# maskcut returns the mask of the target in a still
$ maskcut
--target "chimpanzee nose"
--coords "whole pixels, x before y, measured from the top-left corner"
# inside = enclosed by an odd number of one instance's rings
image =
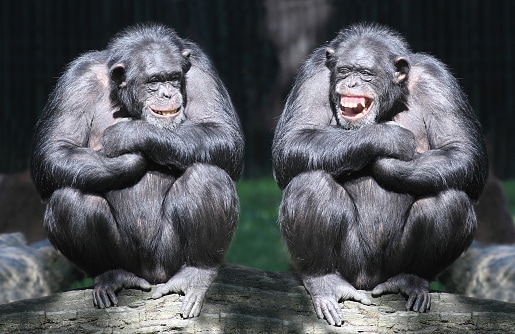
[[[358,84],[356,80],[350,80],[347,85],[349,88],[353,88],[357,86],[358,86]]]
[[[159,97],[166,98],[170,98],[172,96],[172,92],[169,86],[169,85],[164,84],[166,85],[161,85],[159,92]]]

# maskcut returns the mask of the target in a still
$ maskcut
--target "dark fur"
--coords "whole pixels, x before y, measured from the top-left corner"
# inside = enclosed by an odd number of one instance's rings
[[[33,179],[43,198],[48,201],[44,223],[51,241],[61,252],[95,279],[94,301],[98,307],[108,307],[117,303],[114,292],[124,287],[149,288],[148,283],[168,283],[156,292],[155,298],[172,291],[186,293],[182,312],[184,317],[198,316],[203,297],[223,259],[236,226],[239,208],[234,183],[241,174],[244,142],[240,125],[229,96],[208,58],[194,43],[180,38],[171,30],[162,26],[153,25],[130,28],[115,37],[106,50],[90,52],[73,61],[58,82],[36,127],[31,167]],[[180,107],[179,116],[171,120],[152,116],[149,108],[159,108],[159,104]]]
[[[313,299],[317,314],[333,324],[342,324],[341,311],[336,302],[341,299],[355,299],[369,304],[368,298],[354,289],[374,289],[374,294],[401,292],[409,296],[407,307],[422,312],[431,307],[427,280],[431,280],[462,253],[472,241],[476,224],[472,203],[480,194],[487,176],[487,160],[480,126],[457,82],[442,63],[430,56],[411,52],[402,37],[386,28],[373,25],[357,25],[341,31],[333,41],[315,51],[299,71],[276,129],[273,145],[274,176],[283,192],[279,220],[294,263]],[[339,99],[334,89],[341,80],[341,87],[355,93],[367,91],[377,95],[375,109],[358,122],[348,122],[339,114]],[[370,64],[371,75],[361,69],[363,64]],[[350,70],[340,67],[350,65]]]

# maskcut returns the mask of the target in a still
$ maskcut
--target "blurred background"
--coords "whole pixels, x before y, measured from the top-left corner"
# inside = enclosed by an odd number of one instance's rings
[[[459,80],[482,124],[489,141],[492,171],[503,181],[502,186],[512,192],[513,185],[509,179],[515,177],[515,163],[511,148],[515,146],[515,2],[510,0],[437,0],[425,1],[403,0],[176,0],[130,1],[126,0],[87,1],[49,0],[2,1],[0,17],[1,50],[0,55],[0,174],[0,232],[23,231],[30,242],[45,238],[41,225],[43,208],[33,189],[27,172],[33,127],[45,104],[47,97],[67,63],[87,50],[103,49],[114,34],[127,26],[144,22],[159,22],[174,28],[180,36],[195,41],[210,57],[227,87],[240,117],[246,138],[245,175],[238,185],[242,209],[238,231],[226,261],[277,271],[290,269],[287,253],[280,238],[276,221],[281,194],[271,177],[271,162],[270,149],[274,128],[297,68],[314,48],[334,38],[338,30],[350,24],[363,21],[385,24],[403,34],[414,51],[432,54],[447,64]],[[514,203],[508,195],[508,203],[513,209]]]

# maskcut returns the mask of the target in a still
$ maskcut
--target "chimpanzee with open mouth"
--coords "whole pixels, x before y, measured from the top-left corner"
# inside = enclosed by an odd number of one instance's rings
[[[351,299],[370,305],[369,297],[356,289],[371,289],[374,296],[399,292],[407,296],[406,309],[423,312],[430,308],[429,282],[459,256],[472,241],[477,221],[472,205],[478,198],[487,178],[487,161],[484,142],[479,123],[456,80],[441,62],[429,55],[411,52],[402,37],[388,28],[376,25],[358,24],[343,30],[331,42],[315,51],[300,70],[275,131],[273,146],[274,176],[283,193],[279,216],[283,236],[287,244],[294,264],[312,298],[317,316],[334,325],[340,325],[344,318],[338,302]]]

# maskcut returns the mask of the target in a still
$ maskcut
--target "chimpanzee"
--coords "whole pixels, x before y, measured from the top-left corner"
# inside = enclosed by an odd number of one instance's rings
[[[64,255],[94,278],[93,302],[99,309],[117,304],[116,292],[123,288],[150,289],[150,284],[165,283],[154,291],[154,298],[173,292],[185,294],[181,312],[184,318],[198,316],[205,294],[216,274],[236,227],[239,211],[235,182],[241,174],[244,142],[240,123],[227,91],[207,57],[195,43],[181,38],[171,29],[161,25],[154,24],[131,27],[115,36],[105,50],[86,53],[72,62],[59,80],[36,127],[31,165],[33,179],[43,199],[48,201],[44,222],[50,240]]]
[[[464,94],[446,66],[432,56],[411,52],[403,38],[389,28],[373,24],[356,24],[340,31],[334,40],[315,50],[300,70],[276,128],[273,145],[274,176],[283,193],[279,216],[283,236],[287,244],[294,264],[312,298],[317,315],[333,325],[342,324],[342,312],[337,302],[352,299],[368,305],[372,302],[358,289],[372,289],[372,296],[400,292],[408,297],[406,308],[423,313],[430,308],[429,282],[464,251],[472,241],[477,222],[472,205],[482,191],[487,175],[487,159],[480,126]]]

